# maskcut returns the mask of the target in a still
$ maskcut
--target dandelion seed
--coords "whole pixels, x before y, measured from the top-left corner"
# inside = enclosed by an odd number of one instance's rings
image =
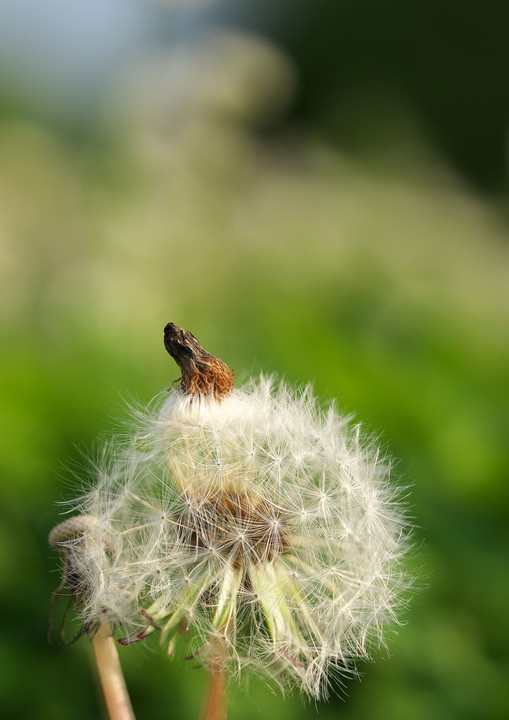
[[[94,520],[94,543],[68,549],[76,552],[85,582],[81,612],[85,622],[103,612],[114,621],[133,627],[134,632],[120,642],[129,644],[157,631],[172,656],[182,633],[192,629],[195,639],[193,656],[213,672],[227,672],[234,677],[251,670],[285,687],[292,683],[314,698],[326,696],[334,674],[352,672],[357,659],[368,657],[371,645],[381,644],[387,623],[396,621],[396,610],[409,583],[400,566],[407,548],[407,520],[389,479],[389,465],[372,442],[364,443],[358,426],[353,427],[331,407],[325,414],[320,410],[310,388],[298,392],[266,375],[234,390],[233,375],[225,363],[204,351],[194,336],[171,323],[165,327],[165,346],[181,369],[181,381],[140,420],[131,440],[112,450],[110,460],[98,469],[102,493],[91,490],[75,509]],[[115,551],[107,552],[105,537]]]

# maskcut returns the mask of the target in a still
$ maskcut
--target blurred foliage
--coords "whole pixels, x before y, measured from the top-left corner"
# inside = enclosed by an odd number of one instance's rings
[[[496,0],[450,0],[445,4],[439,0],[360,0],[356,2],[325,0],[219,0],[211,6],[211,20],[260,33],[284,49],[296,64],[299,78],[299,92],[291,112],[291,121],[309,126],[343,149],[358,155],[381,153],[398,150],[407,121],[444,155],[465,178],[484,191],[503,192],[508,190],[507,131],[509,123],[509,98],[505,90],[509,64],[507,37],[509,30],[509,4]]]
[[[362,668],[362,682],[349,679],[328,704],[310,705],[293,696],[283,699],[257,683],[232,691],[230,719],[331,717],[355,718],[501,720],[509,715],[507,602],[509,585],[507,414],[509,353],[507,273],[509,229],[495,209],[479,199],[424,145],[410,142],[404,155],[384,165],[354,161],[308,135],[255,139],[247,128],[265,103],[268,112],[288,91],[292,73],[283,57],[268,46],[236,37],[199,49],[204,76],[190,73],[186,90],[167,107],[159,95],[158,64],[150,65],[119,102],[123,111],[106,117],[86,144],[76,144],[24,117],[4,116],[0,136],[0,226],[2,249],[1,459],[2,521],[0,525],[1,613],[5,623],[0,650],[0,703],[5,716],[49,720],[97,718],[99,706],[87,638],[63,650],[50,646],[46,638],[51,591],[59,584],[58,561],[47,545],[47,533],[60,520],[58,502],[77,492],[72,470],[100,432],[114,431],[128,415],[122,398],[145,403],[178,375],[162,346],[162,327],[170,320],[193,331],[208,350],[227,360],[239,379],[262,370],[282,374],[294,383],[312,382],[325,404],[335,397],[344,412],[354,412],[398,459],[395,480],[412,485],[409,500],[415,521],[415,551],[409,562],[420,580],[403,628],[389,640],[390,655]],[[197,718],[203,674],[183,661],[168,661],[153,638],[120,651],[138,718]],[[271,78],[273,92],[259,90],[261,77]],[[232,63],[231,47],[244,61]]]

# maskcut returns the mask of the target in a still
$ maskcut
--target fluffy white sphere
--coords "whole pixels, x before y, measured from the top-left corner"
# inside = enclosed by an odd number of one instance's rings
[[[94,519],[79,540],[66,541],[78,576],[82,578],[83,616],[88,623],[103,612],[135,629],[124,645],[158,630],[171,655],[180,634],[192,630],[195,655],[212,669],[224,666],[233,675],[248,667],[284,686],[291,680],[313,697],[325,696],[332,673],[352,670],[356,659],[367,656],[371,641],[381,642],[384,625],[396,619],[394,612],[408,583],[400,564],[407,547],[405,514],[389,481],[389,464],[380,457],[374,442],[363,443],[358,426],[339,416],[333,407],[323,414],[309,388],[298,392],[265,376],[219,401],[213,394],[188,396],[177,389],[155,404],[132,439],[111,448],[108,461],[98,464],[94,488],[80,501],[78,509]]]

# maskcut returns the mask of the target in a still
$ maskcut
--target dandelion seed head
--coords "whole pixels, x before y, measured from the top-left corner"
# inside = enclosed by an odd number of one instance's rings
[[[396,610],[409,583],[400,567],[407,548],[408,522],[389,478],[389,465],[372,442],[363,442],[361,431],[332,407],[322,412],[309,386],[299,391],[265,374],[238,389],[213,384],[203,393],[190,374],[183,384],[163,396],[139,422],[130,440],[121,443],[97,472],[101,493],[93,487],[76,508],[83,514],[95,519],[78,542],[70,539],[65,546],[83,578],[84,618],[104,613],[135,630],[135,639],[158,628],[171,656],[182,628],[192,628],[196,657],[211,668],[222,662],[233,678],[251,670],[286,688],[291,683],[313,697],[325,697],[333,673],[352,673],[356,659],[368,657],[372,645],[382,644],[387,623],[397,622]]]

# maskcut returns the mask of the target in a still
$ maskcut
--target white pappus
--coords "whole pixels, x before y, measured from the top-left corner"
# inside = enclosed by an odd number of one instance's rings
[[[323,413],[309,388],[298,392],[266,375],[236,390],[228,366],[202,349],[192,334],[170,323],[165,328],[165,346],[183,371],[179,387],[161,397],[129,440],[111,448],[105,465],[97,467],[94,485],[74,507],[90,521],[81,523],[79,534],[52,539],[72,568],[71,576],[79,586],[80,611],[87,627],[102,617],[134,629],[121,643],[126,645],[157,631],[171,655],[182,633],[191,632],[194,656],[210,669],[225,669],[232,677],[249,669],[285,687],[292,684],[316,699],[326,696],[333,674],[353,672],[356,659],[368,657],[371,645],[382,643],[386,624],[397,622],[396,612],[410,583],[402,563],[408,547],[408,522],[397,490],[389,482],[389,462],[380,456],[375,443],[363,441],[358,425],[338,415],[334,407]]]

